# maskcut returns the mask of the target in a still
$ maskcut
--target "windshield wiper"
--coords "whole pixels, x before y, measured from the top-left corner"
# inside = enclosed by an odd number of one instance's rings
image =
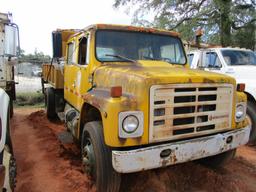
[[[150,60],[156,60],[156,59],[149,56],[143,56],[143,58]]]
[[[135,63],[139,63],[137,61],[126,57],[121,55],[113,54],[105,54],[105,56],[113,57],[121,59],[127,61]]]
[[[145,56],[143,56],[145,59],[159,61],[164,61],[170,63],[170,64],[173,63],[171,59],[162,57],[160,58],[156,58]]]

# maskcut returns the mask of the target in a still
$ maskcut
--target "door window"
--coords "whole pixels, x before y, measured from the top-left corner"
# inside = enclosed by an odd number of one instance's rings
[[[68,51],[67,64],[71,64],[75,63],[75,54],[74,43],[69,43],[68,46]]]
[[[78,60],[78,64],[83,65],[85,65],[87,60],[86,58],[87,48],[87,38],[85,37],[81,37],[83,38],[79,39],[79,51]]]
[[[221,67],[221,64],[218,56],[217,53],[213,52],[207,52],[204,59],[203,66],[207,68],[217,68]]]
[[[188,61],[190,66],[191,66],[194,56],[194,54],[188,54]]]

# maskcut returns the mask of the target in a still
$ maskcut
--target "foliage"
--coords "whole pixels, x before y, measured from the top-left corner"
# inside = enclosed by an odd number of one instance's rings
[[[37,105],[43,105],[44,103],[44,95],[42,93],[38,92],[24,92],[22,93],[17,93],[16,98],[15,105],[20,106]]]
[[[255,48],[255,35],[256,11],[255,13],[256,4],[254,0],[115,0],[114,7],[119,7],[123,6],[130,7],[139,7],[134,11],[133,24],[147,26],[164,28],[168,30],[174,30],[179,31],[184,39],[191,40],[194,38],[194,33],[198,28],[202,28],[205,32],[203,40],[210,43],[220,43],[224,46],[234,45],[241,46],[253,49]],[[246,32],[251,35],[245,36]]]
[[[20,62],[25,62],[37,64],[48,63],[50,62],[51,58],[49,55],[45,55],[43,52],[39,51],[36,49],[35,48],[34,54],[25,54],[25,51],[21,49],[20,54],[19,62],[22,63]]]

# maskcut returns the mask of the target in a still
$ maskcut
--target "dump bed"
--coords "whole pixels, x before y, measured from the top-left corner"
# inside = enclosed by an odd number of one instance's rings
[[[61,66],[57,64],[43,64],[42,69],[42,77],[43,81],[50,84],[56,89],[63,89],[64,87],[64,79],[63,70],[63,66]]]
[[[49,83],[50,84],[56,89],[63,89],[64,87],[64,82],[63,63],[59,63],[59,59],[61,58],[65,60],[66,56],[66,44],[69,38],[76,33],[80,31],[81,30],[73,29],[56,29],[58,30],[52,32],[53,50],[53,57],[56,62],[57,63],[53,62],[52,64],[43,64],[42,67],[42,79],[45,83]]]

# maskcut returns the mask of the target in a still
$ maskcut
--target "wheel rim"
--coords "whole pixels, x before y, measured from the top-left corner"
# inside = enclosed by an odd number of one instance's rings
[[[92,139],[87,138],[84,145],[82,153],[82,161],[85,174],[86,173],[94,177],[95,175],[95,157],[93,147],[91,140]]]
[[[9,174],[9,178],[10,186],[13,190],[15,188],[16,182],[16,175],[17,171],[15,159],[14,159],[12,155],[10,161]]]

